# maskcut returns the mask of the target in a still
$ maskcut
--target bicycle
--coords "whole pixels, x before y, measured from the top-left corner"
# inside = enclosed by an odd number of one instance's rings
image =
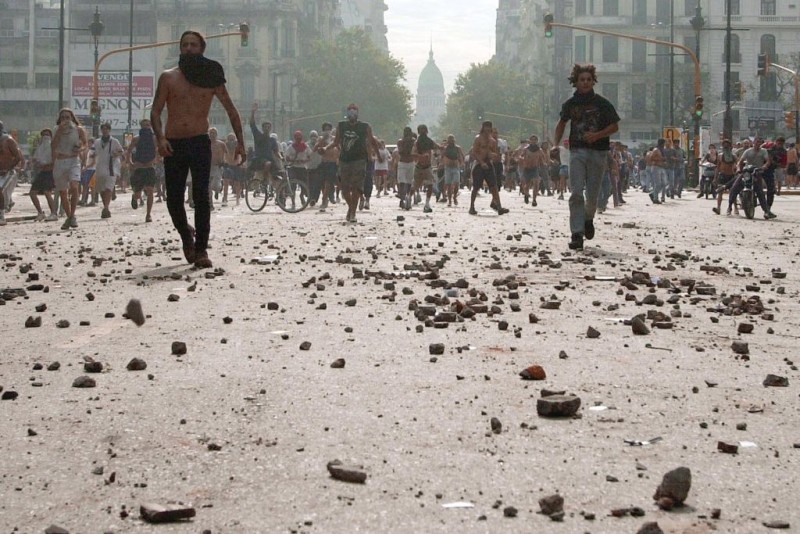
[[[291,177],[293,173],[280,171],[274,176],[267,170],[255,174],[246,182],[245,197],[245,203],[251,211],[256,212],[263,210],[269,200],[274,198],[279,208],[288,213],[297,213],[305,209],[309,202],[308,173],[307,169],[301,169],[306,172],[304,178],[299,179]]]

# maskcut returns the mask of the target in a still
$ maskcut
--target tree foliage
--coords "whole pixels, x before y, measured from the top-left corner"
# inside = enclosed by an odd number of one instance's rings
[[[338,34],[333,43],[318,41],[311,46],[311,50],[300,62],[297,80],[298,102],[304,116],[334,113],[328,116],[296,122],[297,126],[306,129],[318,128],[320,123],[324,121],[335,123],[342,119],[343,111],[349,103],[357,103],[360,109],[360,119],[371,124],[375,135],[387,139],[395,139],[407,123],[411,113],[410,102],[411,94],[401,82],[407,74],[402,62],[376,48],[362,29],[350,29]]]
[[[514,70],[499,62],[492,60],[485,63],[471,65],[468,71],[458,76],[453,91],[448,98],[445,115],[442,119],[439,131],[445,134],[453,133],[460,144],[466,148],[479,131],[482,120],[491,120],[505,138],[514,146],[519,139],[535,133],[543,138],[544,130],[542,123],[545,118],[542,113],[545,97],[541,87],[534,86],[518,71]]]

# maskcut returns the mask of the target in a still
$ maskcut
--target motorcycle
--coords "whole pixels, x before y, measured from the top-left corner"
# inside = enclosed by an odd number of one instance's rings
[[[714,178],[716,174],[716,164],[709,162],[704,162],[700,165],[702,168],[698,198],[704,197],[708,200],[709,195],[715,196],[714,187]]]
[[[753,165],[747,165],[742,169],[740,177],[743,187],[739,195],[742,207],[747,219],[753,219],[755,212],[755,202],[754,181],[760,177],[761,169]]]

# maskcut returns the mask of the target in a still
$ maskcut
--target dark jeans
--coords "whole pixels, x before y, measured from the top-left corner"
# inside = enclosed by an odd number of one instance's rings
[[[210,208],[209,185],[211,158],[211,146],[209,136],[204,134],[190,138],[180,139],[168,139],[172,149],[173,155],[164,158],[165,181],[167,200],[167,206],[174,225],[184,243],[191,242],[192,236],[184,205],[184,197],[188,172],[192,173],[192,195],[195,207],[195,249],[197,253],[206,252],[210,230]]]
[[[368,160],[366,166],[363,188],[363,194],[366,199],[370,199],[371,198],[374,186],[374,180],[375,164],[373,160]]]
[[[322,190],[322,177],[320,172],[318,168],[316,169],[308,169],[309,195],[309,200],[311,203],[315,203],[319,200],[320,194]]]
[[[774,170],[764,171],[763,178],[766,188],[766,201],[769,210],[772,207],[775,195],[775,174]]]

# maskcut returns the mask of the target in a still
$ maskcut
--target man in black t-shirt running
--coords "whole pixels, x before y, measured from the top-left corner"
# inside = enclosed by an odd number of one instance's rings
[[[584,238],[589,240],[593,239],[595,231],[593,221],[596,210],[601,181],[606,168],[607,155],[610,147],[610,136],[618,131],[618,123],[620,119],[611,103],[606,99],[594,92],[593,88],[597,81],[595,65],[590,64],[575,64],[569,79],[576,90],[573,96],[563,104],[555,133],[554,145],[559,146],[568,121],[570,125],[569,143],[570,147],[570,183],[571,195],[569,199],[571,240],[568,248],[575,250],[582,250]]]
[[[347,120],[339,122],[334,141],[326,148],[335,147],[340,149],[339,160],[339,174],[343,195],[348,205],[346,221],[355,223],[357,206],[363,191],[367,160],[370,154],[376,154],[378,161],[382,162],[383,158],[379,151],[380,147],[378,141],[374,136],[370,125],[358,120],[359,107],[353,103],[347,107]]]

